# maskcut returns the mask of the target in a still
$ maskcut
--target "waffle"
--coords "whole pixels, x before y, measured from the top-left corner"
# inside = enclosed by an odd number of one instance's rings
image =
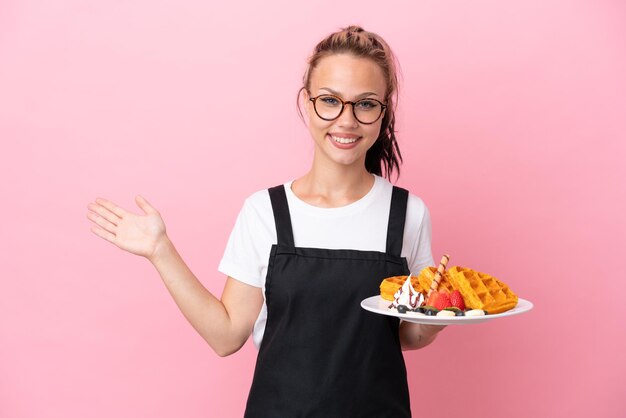
[[[463,297],[466,307],[470,309],[481,309],[486,311],[490,314],[494,314],[503,312],[513,308],[517,305],[518,299],[517,295],[505,284],[490,275],[466,268],[455,266],[445,272],[439,285],[439,289],[444,288],[450,292],[453,290],[459,290]],[[422,270],[417,278],[421,288],[428,289],[436,271],[435,267],[429,267]]]
[[[394,295],[402,286],[406,280],[407,276],[395,276],[384,279],[381,283],[380,286],[380,294],[382,298],[386,300],[393,301],[394,299]],[[414,288],[418,292],[425,293],[424,287],[421,287],[417,276],[411,276],[411,282]]]

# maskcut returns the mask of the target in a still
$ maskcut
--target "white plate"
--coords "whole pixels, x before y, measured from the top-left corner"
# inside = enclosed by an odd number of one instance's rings
[[[379,294],[365,299],[361,303],[361,307],[366,310],[374,313],[396,317],[406,321],[423,324],[442,325],[467,324],[484,322],[490,320],[520,314],[528,311],[532,309],[534,305],[529,301],[518,297],[518,303],[515,308],[499,314],[491,314],[483,316],[471,317],[462,316],[456,317],[419,316],[409,313],[401,314],[395,309],[389,309],[391,302],[382,298]]]

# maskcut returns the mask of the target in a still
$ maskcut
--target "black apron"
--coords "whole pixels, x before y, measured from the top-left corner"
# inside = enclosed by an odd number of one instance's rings
[[[397,318],[375,314],[360,308],[362,299],[378,294],[380,282],[386,277],[409,274],[406,259],[401,256],[408,191],[393,187],[385,253],[376,251],[340,250],[295,247],[291,222],[285,190],[283,185],[269,189],[277,232],[277,245],[272,245],[265,287],[267,322],[259,352],[245,414],[247,418],[348,417],[411,417],[405,365],[399,341],[399,322]]]

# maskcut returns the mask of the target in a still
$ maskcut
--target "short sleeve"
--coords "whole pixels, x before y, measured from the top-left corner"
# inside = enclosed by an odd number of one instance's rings
[[[219,271],[237,280],[256,287],[263,287],[263,270],[267,263],[267,259],[269,255],[269,246],[263,242],[264,233],[260,229],[261,224],[258,213],[248,198],[244,204],[237,218],[234,226],[227,243],[224,254],[218,266]]]
[[[434,264],[431,247],[431,241],[432,231],[430,214],[428,209],[421,199],[416,198],[414,202],[420,207],[416,212],[422,214],[417,219],[418,224],[411,227],[416,229],[416,234],[412,240],[412,243],[408,257],[408,266],[412,274],[417,274],[426,267],[433,266]]]

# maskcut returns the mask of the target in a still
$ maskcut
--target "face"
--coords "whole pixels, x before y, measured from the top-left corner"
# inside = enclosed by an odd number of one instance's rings
[[[342,113],[337,119],[330,121],[323,120],[316,114],[313,103],[308,98],[331,94],[338,97],[345,101],[355,101],[366,98],[375,99],[385,104],[386,82],[381,68],[371,60],[364,58],[359,58],[345,54],[327,56],[321,60],[311,74],[310,79],[310,97],[305,90],[306,112],[308,116],[308,126],[316,146],[315,159],[323,159],[333,164],[364,168],[364,164],[366,152],[375,142],[379,135],[384,114],[375,122],[371,124],[364,124],[355,119],[351,104],[346,104]]]

